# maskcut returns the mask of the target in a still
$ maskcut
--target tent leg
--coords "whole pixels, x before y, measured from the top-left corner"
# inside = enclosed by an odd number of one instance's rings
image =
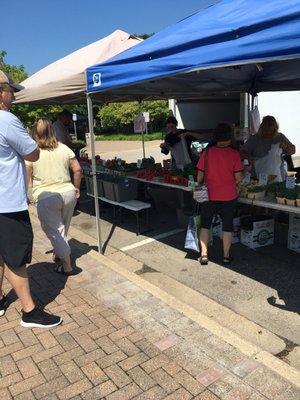
[[[98,196],[98,192],[96,172],[95,148],[94,125],[93,109],[92,105],[92,101],[89,95],[87,93],[87,104],[88,114],[89,128],[91,147],[92,172],[93,188],[94,198],[95,204],[96,226],[97,233],[98,251],[100,253],[102,253],[101,226],[100,228],[100,213]]]

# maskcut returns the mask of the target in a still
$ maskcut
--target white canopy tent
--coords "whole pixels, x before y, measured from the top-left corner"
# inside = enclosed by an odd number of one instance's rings
[[[98,63],[101,63],[122,52],[141,42],[142,40],[129,34],[121,30],[116,30],[111,34],[60,59],[40,70],[22,82],[21,84],[25,89],[16,94],[16,103],[51,104],[77,104],[86,102],[86,79],[85,72],[87,68]]]
[[[90,110],[91,102],[86,92],[86,69],[91,66],[103,62],[128,49],[141,42],[141,39],[121,30],[116,30],[111,34],[56,61],[37,72],[21,83],[24,89],[17,93],[15,104],[27,103],[47,105],[56,104],[79,104],[87,102],[88,109]],[[102,248],[100,224],[100,215],[96,175],[94,135],[93,130],[93,118],[90,117],[93,113],[89,112],[89,124],[91,135],[91,144],[93,180],[95,203],[96,222],[98,246],[99,251],[102,252]]]

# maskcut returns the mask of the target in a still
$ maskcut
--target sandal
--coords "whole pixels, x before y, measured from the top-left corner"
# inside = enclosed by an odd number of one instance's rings
[[[78,271],[74,269],[73,269],[70,271],[66,271],[64,270],[62,265],[56,265],[56,267],[54,269],[55,272],[63,275],[68,276],[77,275],[78,273]]]
[[[60,258],[53,253],[53,257],[52,258],[53,262],[57,264],[57,265],[61,265],[62,261]]]
[[[200,257],[199,260],[200,264],[204,266],[207,265],[208,265],[209,260],[208,259],[207,255],[204,255]]]
[[[223,264],[225,265],[229,265],[233,260],[234,259],[230,256],[226,257],[223,257]]]

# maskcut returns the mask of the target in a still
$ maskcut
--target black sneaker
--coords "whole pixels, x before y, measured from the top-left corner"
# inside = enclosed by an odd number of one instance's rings
[[[61,324],[63,320],[59,317],[48,313],[43,310],[42,310],[37,307],[36,306],[33,310],[27,313],[27,312],[22,311],[21,326],[28,328],[51,328]]]
[[[7,304],[7,297],[3,295],[2,299],[0,301],[0,316],[3,316],[5,313],[6,308]]]

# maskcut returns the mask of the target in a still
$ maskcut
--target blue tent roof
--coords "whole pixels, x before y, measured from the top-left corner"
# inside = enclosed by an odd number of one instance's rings
[[[260,91],[287,90],[300,90],[300,0],[270,0],[266,1],[256,0],[222,0],[167,28],[141,43],[102,64],[96,65],[87,69],[87,89],[89,93],[98,93],[99,98],[107,99],[176,97],[177,98],[193,98],[201,93],[240,92],[256,93]]]

